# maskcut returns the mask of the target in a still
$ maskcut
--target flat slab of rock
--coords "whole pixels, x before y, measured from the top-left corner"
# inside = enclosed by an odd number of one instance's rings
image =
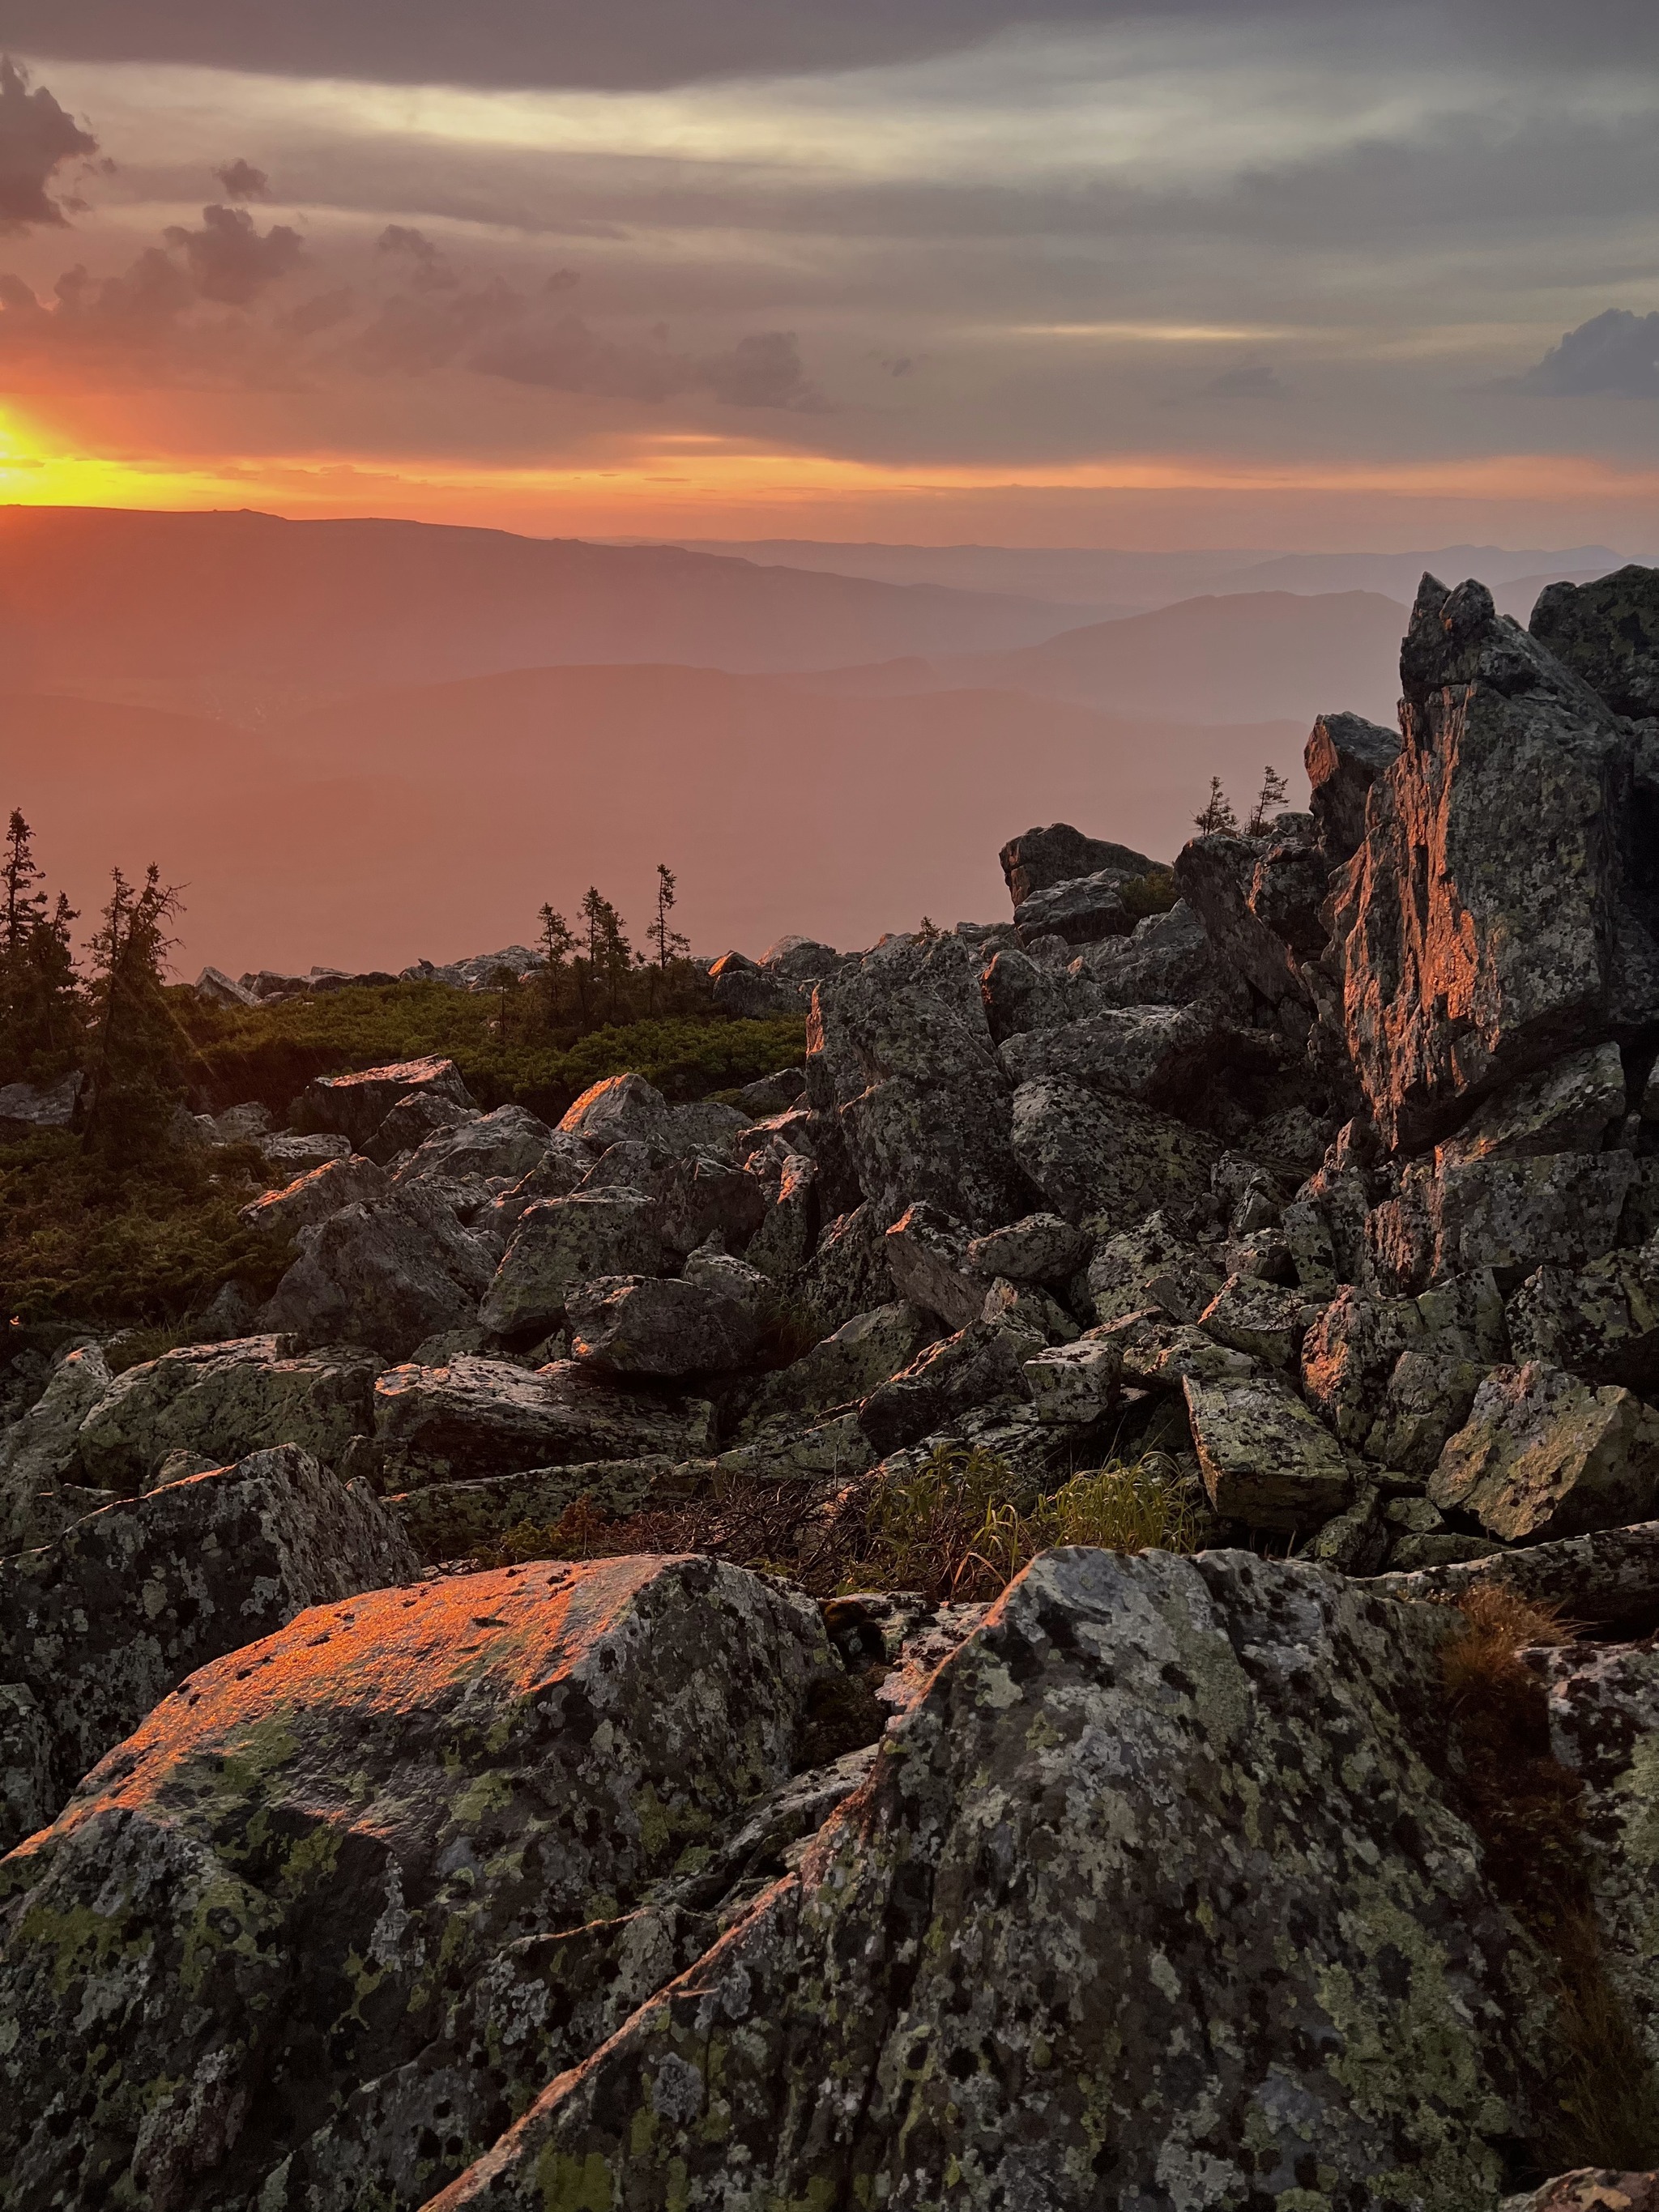
[[[383,1170],[370,1158],[351,1154],[313,1168],[284,1187],[267,1192],[240,1212],[238,1218],[243,1225],[262,1234],[294,1237],[303,1229],[315,1226],[349,1204],[385,1200],[392,1187]]]
[[[317,1078],[299,1094],[290,1110],[290,1124],[299,1133],[329,1132],[347,1138],[356,1151],[368,1146],[394,1104],[413,1092],[477,1109],[453,1060],[435,1055],[332,1077]]]
[[[374,1352],[349,1345],[297,1355],[282,1337],[267,1334],[216,1345],[179,1347],[117,1376],[87,1413],[77,1434],[77,1449],[87,1481],[112,1491],[142,1487],[170,1454],[184,1449],[222,1466],[270,1445],[294,1443],[326,1464],[337,1464],[352,1439],[371,1431],[373,1383],[382,1363]]]
[[[1059,1425],[1089,1425],[1104,1418],[1116,1400],[1122,1368],[1121,1348],[1109,1339],[1093,1334],[1073,1343],[1048,1347],[1024,1363],[1024,1372],[1031,1401],[1042,1422]]]
[[[1323,1310],[1324,1301],[1309,1297],[1304,1291],[1265,1282],[1254,1275],[1231,1275],[1197,1318],[1199,1326],[1218,1340],[1279,1370],[1294,1372],[1298,1367],[1304,1340],[1310,1325]]]
[[[1036,1213],[969,1242],[966,1255],[969,1266],[979,1277],[1045,1283],[1065,1283],[1090,1256],[1091,1238],[1055,1213]]]
[[[1644,1637],[1659,1625],[1659,1522],[1648,1522],[1494,1553],[1479,1560],[1405,1574],[1379,1576],[1374,1584],[1381,1593],[1406,1599],[1452,1601],[1489,1583],[1500,1583],[1529,1602],[1558,1608],[1563,1620],[1608,1634]]]
[[[388,1488],[395,1489],[583,1462],[662,1455],[676,1460],[706,1457],[712,1439],[712,1410],[706,1401],[630,1393],[574,1361],[561,1362],[535,1371],[505,1362],[462,1355],[435,1369],[405,1365],[385,1370],[374,1388],[374,1431]]]
[[[988,1283],[969,1256],[971,1240],[967,1227],[938,1207],[924,1202],[911,1206],[886,1231],[887,1261],[892,1279],[903,1299],[937,1314],[953,1328],[963,1328],[981,1316]]]
[[[1659,1415],[1628,1390],[1613,1386],[1594,1387],[1558,1369],[1536,1362],[1495,1369],[1475,1395],[1469,1422],[1447,1442],[1429,1486],[1429,1499],[1442,1510],[1471,1513],[1490,1534],[1509,1541],[1571,1535],[1648,1519],[1659,1504]]]
[[[1343,1510],[1352,1497],[1352,1477],[1340,1444],[1295,1395],[1277,1377],[1261,1373],[1238,1382],[1206,1382],[1188,1375],[1182,1383],[1193,1436],[1207,1493],[1218,1515],[1255,1528],[1294,1532],[1310,1532]]]
[[[434,2212],[545,2212],[549,2177],[576,2177],[594,2203],[918,2203],[945,2171],[971,2172],[981,2202],[1079,2208],[1166,2192],[1170,2172],[1203,2173],[1202,2202],[1285,2201],[1317,2169],[1379,2203],[1403,2187],[1447,2208],[1496,2202],[1510,2140],[1531,2125],[1523,2083],[1536,2061],[1534,1954],[1481,1881],[1480,1851],[1413,1742],[1437,1694],[1437,1650],[1455,1626],[1426,1608],[1387,1607],[1329,1575],[1224,1552],[1188,1560],[1071,1550],[1037,1560],[933,1675],[917,1705],[890,1727],[866,1785],[847,1802],[805,1859],[690,1972],[635,2014],[613,2042],[546,2092]]]
[[[1051,1077],[1072,1077],[1095,1088],[1160,1107],[1176,1107],[1197,1095],[1222,1042],[1213,1009],[1192,1006],[1112,1008],[1081,1016],[1060,1026],[1006,1037],[1000,1050],[1012,1082],[1021,1085]]]
[[[71,2172],[79,2201],[229,2207],[283,2201],[417,2205],[490,2144],[508,2120],[685,1961],[672,1920],[639,1921],[647,1891],[788,1778],[810,1685],[830,1663],[818,1608],[764,1578],[708,1560],[630,1559],[575,1566],[540,1565],[385,1591],[309,1611],[284,1631],[198,1673],[98,1769],[54,1825],[3,1863],[0,2011],[18,2030],[1,2057],[0,2165],[13,2188],[49,2199]],[[120,2021],[120,2064],[87,2072],[87,2018]]]
[[[342,1483],[304,1452],[286,1445],[94,1512],[47,1546],[0,1562],[0,1679],[27,1686],[45,1715],[52,1798],[4,1839],[5,1847],[52,1815],[73,1784],[191,1670],[280,1626],[305,1607],[413,1576],[417,1558],[398,1522],[374,1497]]]
[[[459,1561],[495,1545],[511,1530],[527,1525],[542,1530],[557,1525],[566,1509],[582,1498],[607,1516],[622,1517],[641,1510],[673,1472],[677,1462],[663,1455],[635,1460],[592,1462],[432,1485],[389,1495],[384,1503],[405,1529],[421,1558],[431,1563]]]

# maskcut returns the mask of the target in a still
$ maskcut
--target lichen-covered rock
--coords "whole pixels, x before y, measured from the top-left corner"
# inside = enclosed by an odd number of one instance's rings
[[[368,1158],[352,1155],[315,1167],[283,1188],[269,1191],[240,1211],[238,1218],[244,1226],[260,1233],[289,1237],[315,1225],[349,1204],[386,1199],[391,1186],[382,1169]]]
[[[679,1255],[689,1255],[714,1234],[736,1247],[745,1245],[763,1221],[767,1206],[765,1189],[757,1176],[710,1155],[677,1152],[631,1139],[610,1146],[580,1185],[578,1195],[589,1196],[624,1190],[649,1197],[656,1206],[655,1224],[664,1247]]]
[[[1417,1601],[1455,1602],[1474,1589],[1500,1585],[1531,1604],[1557,1610],[1563,1619],[1607,1638],[1647,1637],[1659,1623],[1659,1522],[1650,1522],[1515,1548],[1496,1546],[1478,1562],[1377,1578],[1378,1592]]]
[[[185,1449],[222,1466],[271,1445],[294,1443],[330,1466],[338,1463],[353,1437],[370,1432],[374,1382],[382,1363],[373,1352],[349,1344],[299,1355],[279,1336],[266,1334],[217,1345],[181,1346],[126,1370],[106,1387],[81,1425],[76,1444],[87,1481],[107,1491],[143,1487],[171,1453]]]
[[[1065,1283],[1090,1257],[1090,1240],[1086,1234],[1054,1213],[1036,1213],[969,1242],[966,1261],[976,1274],[988,1279],[1003,1278],[1022,1282]]]
[[[1449,1275],[1490,1267],[1513,1280],[1543,1263],[1577,1267],[1614,1249],[1636,1162],[1627,1151],[1611,1152],[1413,1164],[1404,1170],[1398,1197],[1376,1207],[1366,1222],[1367,1243],[1377,1279],[1390,1287],[1407,1291]]]
[[[807,1095],[816,1109],[836,1111],[863,1190],[889,1222],[918,1199],[945,1206],[976,1232],[989,1229],[1026,1211],[1030,1195],[1011,1146],[1012,1092],[993,1045],[980,990],[980,962],[975,947],[963,939],[891,939],[817,987],[808,1022]]]
[[[1303,1393],[1340,1438],[1380,1464],[1425,1476],[1431,1471],[1446,1441],[1468,1419],[1476,1390],[1492,1368],[1510,1358],[1503,1306],[1493,1276],[1488,1270],[1449,1280],[1413,1298],[1382,1298],[1346,1285],[1314,1322],[1303,1346],[1301,1372]]]
[[[508,1103],[488,1114],[474,1115],[425,1137],[397,1172],[399,1185],[430,1179],[456,1183],[507,1177],[514,1184],[539,1166],[555,1144],[554,1133],[523,1108]]]
[[[453,1061],[436,1055],[337,1076],[317,1078],[294,1100],[289,1116],[292,1127],[301,1134],[331,1133],[346,1138],[355,1151],[364,1151],[394,1105],[402,1098],[416,1093],[477,1110]]]
[[[1581,2168],[1547,2180],[1532,2193],[1505,2198],[1498,2212],[1659,2212],[1659,2171],[1632,2172],[1606,2168]]]
[[[1304,832],[1295,836],[1208,835],[1191,841],[1176,857],[1174,872],[1183,897],[1197,913],[1221,959],[1271,1003],[1310,998],[1302,963],[1322,950],[1326,934],[1322,912],[1328,889],[1326,862],[1318,848],[1309,840],[1310,826],[1304,817]]]
[[[304,1607],[414,1574],[416,1559],[398,1523],[374,1497],[343,1485],[301,1450],[285,1445],[91,1514],[47,1546],[0,1562],[0,1680],[28,1686],[47,1719],[54,1811],[75,1781],[191,1669],[280,1626]]]
[[[629,1394],[605,1376],[567,1360],[532,1371],[504,1361],[462,1355],[435,1369],[405,1365],[386,1370],[374,1385],[374,1429],[386,1486],[390,1490],[583,1462],[665,1455],[675,1460],[706,1456],[712,1435],[712,1412],[706,1401]]]
[[[404,1156],[410,1155],[428,1139],[478,1119],[478,1109],[436,1094],[428,1088],[410,1091],[396,1102],[374,1133],[365,1140],[363,1149],[369,1158],[387,1167]]]
[[[1082,1333],[1079,1324],[1056,1298],[1040,1285],[1000,1278],[991,1284],[983,1300],[981,1317],[987,1322],[1019,1328],[1049,1345],[1071,1343]]]
[[[574,1358],[600,1372],[672,1379],[738,1369],[753,1358],[760,1332],[753,1312],[711,1285],[648,1276],[611,1276],[588,1282],[572,1293],[567,1306]]]
[[[665,1097],[642,1076],[629,1073],[604,1079],[590,1087],[569,1108],[559,1123],[561,1133],[578,1138],[598,1152],[619,1141],[661,1142],[666,1134],[668,1108]]]
[[[1014,908],[1014,923],[1026,942],[1050,934],[1078,945],[1127,935],[1134,925],[1134,915],[1122,894],[1127,878],[1121,870],[1105,869],[1052,884],[1032,893]]]
[[[1197,1095],[1223,1045],[1223,1032],[1213,1006],[1202,1004],[1110,1008],[1081,1015],[1062,1025],[1007,1037],[1000,1048],[1002,1062],[1016,1085],[1052,1077],[1073,1078],[1097,1089],[1163,1108],[1177,1105]]]
[[[1206,1381],[1188,1374],[1182,1381],[1188,1414],[1207,1493],[1218,1515],[1256,1528],[1308,1533],[1345,1510],[1353,1495],[1353,1479],[1340,1446],[1279,1376],[1260,1372],[1241,1381]]]
[[[1650,1244],[1638,1253],[1614,1252],[1579,1272],[1544,1266],[1525,1281],[1509,1304],[1509,1326],[1516,1362],[1542,1361],[1594,1382],[1620,1383],[1649,1398],[1659,1394],[1659,1251]]]
[[[568,1296],[580,1285],[602,1275],[655,1273],[665,1264],[657,1200],[627,1188],[610,1188],[538,1202],[525,1211],[477,1313],[482,1325],[503,1337],[524,1336],[555,1327],[563,1320]]]
[[[1072,964],[1071,974],[1087,982],[1091,998],[1098,1004],[1117,1006],[1184,1006],[1204,997],[1224,1002],[1242,994],[1238,980],[1224,969],[1200,918],[1183,898],[1165,912],[1144,917],[1129,937],[1111,939],[1085,948]]]
[[[1109,1336],[1092,1334],[1076,1341],[1047,1347],[1023,1364],[1027,1389],[1040,1420],[1050,1425],[1090,1425],[1104,1418],[1116,1401],[1123,1364],[1121,1347]]]
[[[1659,716],[1659,569],[1632,564],[1581,585],[1563,581],[1546,586],[1534,604],[1528,626],[1533,636],[1601,698],[1615,713],[1639,720]]]
[[[1573,1648],[1553,1654],[1547,1668],[1550,1747],[1556,1759],[1578,1777],[1583,1787],[1575,1808],[1603,1965],[1614,1990],[1627,2008],[1650,2064],[1659,2067],[1659,1911],[1656,1911],[1656,1880],[1659,1878],[1659,1650],[1638,1646],[1595,1651]]]
[[[776,1283],[786,1283],[798,1276],[811,1258],[818,1233],[820,1174],[817,1161],[801,1152],[786,1152],[775,1181],[769,1177],[761,1181],[765,1209],[759,1224],[744,1248],[749,1262]]]
[[[1194,1322],[1220,1290],[1222,1278],[1206,1254],[1175,1232],[1161,1212],[1153,1213],[1134,1229],[1106,1238],[1097,1248],[1085,1274],[1086,1294],[1097,1322],[1106,1323],[1155,1307],[1178,1322]]]
[[[1107,869],[1127,878],[1154,872],[1158,864],[1131,848],[1085,836],[1067,823],[1056,823],[1031,830],[1007,842],[999,857],[1012,902],[1016,909],[1036,895],[1054,886]]]
[[[9,1429],[0,1434],[0,1553],[47,1541],[89,1507],[83,1498],[62,1492],[79,1489],[84,1480],[77,1443],[82,1425],[111,1386],[110,1370],[101,1348],[94,1343],[72,1347],[58,1363],[39,1400]]]
[[[1364,836],[1366,799],[1372,785],[1398,757],[1401,744],[1398,733],[1352,714],[1322,714],[1316,722],[1304,750],[1304,763],[1310,787],[1310,805],[1324,856],[1333,866],[1348,859],[1359,846]]]
[[[1224,1346],[1196,1326],[1172,1321],[1164,1311],[1155,1308],[1122,1316],[1085,1334],[1085,1340],[1109,1340],[1119,1349],[1124,1380],[1138,1388],[1180,1393],[1188,1376],[1204,1382],[1243,1382],[1261,1374],[1260,1364],[1249,1355]]]
[[[961,1329],[981,1317],[988,1281],[969,1257],[970,1237],[967,1227],[939,1207],[922,1201],[909,1207],[886,1231],[888,1267],[901,1297],[940,1316],[954,1329]]]
[[[1566,1153],[1595,1153],[1602,1150],[1626,1115],[1627,1091],[1619,1045],[1609,1042],[1564,1058],[1488,1099],[1457,1132],[1437,1148],[1437,1163],[1443,1169],[1481,1159],[1512,1159]]]
[[[802,1276],[800,1287],[803,1298],[826,1327],[835,1328],[859,1314],[896,1301],[900,1295],[892,1278],[883,1221],[875,1207],[867,1203],[835,1218],[825,1229]]]
[[[859,1412],[860,1425],[877,1453],[884,1456],[944,1428],[957,1415],[988,1406],[1027,1404],[1029,1393],[1024,1370],[1024,1361],[1042,1348],[1041,1340],[1019,1329],[977,1319],[969,1326],[933,1345],[902,1372],[878,1385],[865,1398]]]
[[[1209,1170],[1222,1148],[1214,1139],[1127,1097],[1100,1096],[1071,1078],[1050,1078],[1020,1085],[1013,1101],[1012,1146],[1021,1169],[1053,1210],[1073,1223],[1098,1220],[1107,1233],[1132,1227],[1157,1208],[1182,1211],[1207,1203]]]
[[[1389,1141],[1412,1145],[1447,1133],[1483,1094],[1549,1061],[1652,1017],[1656,983],[1651,922],[1634,856],[1633,739],[1596,696],[1509,619],[1495,616],[1490,592],[1474,582],[1452,591],[1425,575],[1402,653],[1402,753],[1371,789],[1365,839],[1336,891],[1334,927],[1341,951],[1348,1045],[1376,1118]]]
[[[1222,1285],[1213,1298],[1197,1316],[1197,1325],[1221,1342],[1279,1369],[1292,1372],[1298,1368],[1304,1335],[1322,1310],[1322,1302],[1309,1298],[1302,1291],[1273,1285],[1250,1275],[1232,1274]]]
[[[767,1376],[749,1401],[736,1434],[740,1443],[765,1433],[781,1421],[793,1422],[863,1400],[877,1385],[904,1369],[938,1334],[938,1323],[921,1307],[902,1300],[854,1317],[788,1365]]]
[[[1611,1385],[1597,1389],[1561,1370],[1536,1363],[1494,1369],[1475,1395],[1468,1424],[1448,1440],[1429,1486],[1429,1499],[1442,1510],[1473,1514],[1490,1534],[1509,1541],[1569,1535],[1650,1518],[1659,1502],[1659,1415],[1629,1391]]]
[[[1194,1560],[1053,1552],[1025,1571],[888,1732],[867,1785],[848,1800],[793,1875],[583,2066],[550,2086],[517,2127],[434,2205],[434,2212],[544,2212],[547,2206],[928,2205],[949,2195],[975,2212],[1000,2205],[1089,2212],[1103,2204],[1407,2203],[1450,2212],[1496,2201],[1514,2141],[1530,2134],[1544,2045],[1536,1954],[1482,1882],[1474,1838],[1446,1805],[1415,1741],[1439,1729],[1437,1650],[1455,1625],[1444,1613],[1382,1605],[1321,1572],[1224,1552]]]
[[[696,1865],[749,1801],[787,1781],[810,1686],[830,1660],[817,1608],[765,1580],[712,1561],[631,1558],[580,1566],[538,1565],[386,1592],[309,1612],[283,1632],[198,1674],[92,1774],[54,1826],[5,1863],[1,1880],[1,2166],[29,2201],[91,2209],[121,2201],[204,2212],[417,2204],[486,2147],[549,2080],[617,2023],[605,1992],[640,1999],[686,1955],[672,1938],[630,1972],[629,1917],[654,1880]]]
[[[490,1265],[481,1248],[465,1242],[453,1219],[417,1218],[401,1194],[394,1202],[349,1205],[299,1235],[299,1252],[260,1316],[265,1329],[293,1335],[307,1346],[343,1341],[367,1345],[387,1358],[403,1358],[425,1336],[472,1322]]]

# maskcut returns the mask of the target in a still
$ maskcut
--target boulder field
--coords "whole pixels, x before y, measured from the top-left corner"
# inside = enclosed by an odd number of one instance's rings
[[[718,965],[729,1011],[808,1006],[806,1060],[722,1103],[673,1103],[635,1073],[598,1084],[552,1128],[514,1105],[483,1112],[447,1060],[313,1081],[285,1118],[234,1107],[203,1134],[261,1146],[272,1184],[244,1218],[288,1262],[269,1303],[223,1297],[224,1330],[134,1366],[94,1335],[12,1356],[0,1402],[0,2212],[1659,2212],[1659,572],[1547,592],[1528,633],[1478,585],[1424,579],[1402,649],[1399,730],[1332,712],[1309,738],[1310,810],[1188,843],[1170,865],[1059,823],[1004,848],[1012,919],[888,938],[860,956],[800,939]],[[1057,1543],[978,1591],[799,1582],[760,1538],[736,1559],[668,1540],[699,1499],[822,1527],[944,1465],[996,1466],[1036,1501],[1119,1462],[1185,1498],[1190,1551]],[[642,1530],[605,1557],[560,1532]]]

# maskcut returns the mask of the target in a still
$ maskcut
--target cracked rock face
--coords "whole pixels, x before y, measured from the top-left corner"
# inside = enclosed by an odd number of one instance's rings
[[[418,2203],[487,2146],[567,2060],[684,1961],[696,1929],[668,1912],[632,1920],[653,1881],[694,1871],[744,1803],[787,1780],[810,1680],[829,1659],[817,1609],[759,1577],[708,1561],[629,1559],[581,1567],[538,1565],[370,1595],[305,1613],[284,1631],[195,1674],[94,1772],[53,1825],[5,1862],[0,1888],[0,2073],[7,2084],[0,2160],[14,2189],[87,2209],[124,2200],[191,2212]],[[106,2037],[119,2041],[121,2064],[105,2063]]]
[[[1443,1133],[1484,1093],[1559,1055],[1608,1036],[1656,995],[1651,919],[1620,844],[1620,824],[1632,821],[1633,739],[1599,698],[1509,619],[1497,617],[1484,586],[1467,583],[1454,592],[1425,576],[1402,656],[1404,748],[1371,790],[1366,839],[1336,893],[1334,926],[1341,945],[1347,1042],[1377,1122],[1389,1140],[1414,1144]]]
[[[1345,2191],[1454,2212],[1500,2195],[1506,2139],[1523,2130],[1546,2025],[1531,1947],[1481,1884],[1469,1834],[1443,1802],[1413,1742],[1446,1618],[1363,1597],[1308,1571],[1219,1553],[1192,1562],[1065,1550],[1045,1556],[1017,1581],[884,1739],[870,1782],[842,1807],[800,1868],[588,2062],[550,2087],[514,2130],[437,2202],[444,2212],[543,2212],[547,2204],[936,2204],[941,2175],[965,2206],[1329,2203]]]

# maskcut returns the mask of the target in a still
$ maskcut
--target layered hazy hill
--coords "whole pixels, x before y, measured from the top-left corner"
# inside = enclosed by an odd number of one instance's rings
[[[375,520],[287,520],[256,513],[168,514],[93,509],[0,508],[0,659],[17,689],[63,690],[248,719],[386,682],[435,681],[552,663],[668,661],[761,672],[1025,645],[1090,617],[1094,609],[921,584],[891,585],[658,546],[630,548],[519,537],[505,532]]]
[[[1449,575],[1480,572],[1489,548],[1387,556],[1059,554],[1023,549],[798,548],[802,563],[672,547],[601,545],[402,522],[0,509],[0,801],[27,811],[46,863],[90,916],[112,861],[136,873],[153,857],[186,892],[179,966],[399,965],[525,940],[544,898],[570,910],[594,880],[638,922],[658,859],[680,871],[684,921],[701,950],[760,949],[786,929],[861,945],[888,927],[1003,913],[996,850],[1009,834],[1058,817],[1166,856],[1180,845],[1212,773],[1246,806],[1268,761],[1301,792],[1301,744],[1316,713],[1341,707],[1392,720],[1398,643],[1419,559]],[[1511,611],[1524,615],[1542,579],[1605,548],[1486,558]],[[883,575],[847,575],[825,564],[865,553],[891,557]],[[1115,589],[1140,609],[1102,618]]]
[[[1167,857],[1213,771],[1252,791],[1267,759],[1297,775],[1305,728],[1297,721],[1206,729],[1173,720],[1111,716],[1016,694],[972,690],[876,701],[826,696],[793,680],[673,667],[571,667],[373,692],[254,733],[187,717],[49,696],[0,698],[0,789],[38,825],[43,857],[88,910],[112,858],[133,869],[154,855],[186,890],[180,966],[404,965],[526,940],[543,898],[571,910],[591,880],[641,922],[659,858],[680,870],[684,921],[700,949],[761,949],[787,927],[857,946],[890,928],[1007,914],[996,850],[1012,832],[1058,817],[1083,822]]]

